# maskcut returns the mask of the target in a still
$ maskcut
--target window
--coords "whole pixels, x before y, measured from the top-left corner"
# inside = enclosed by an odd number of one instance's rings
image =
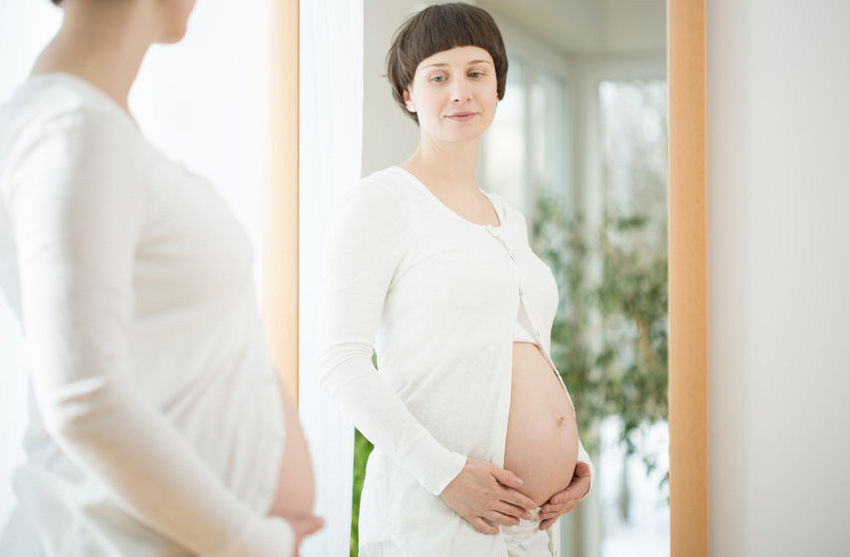
[[[591,61],[582,62],[573,75],[511,51],[508,87],[493,125],[484,138],[482,160],[483,188],[499,193],[526,215],[535,249],[553,269],[561,290],[561,306],[553,333],[553,356],[576,402],[582,436],[594,455],[597,471],[594,500],[585,502],[564,524],[564,554],[580,557],[589,553],[609,557],[625,554],[658,556],[669,553],[668,448],[666,381],[667,332],[666,327],[667,109],[665,79],[631,78],[653,72],[638,64],[624,71]],[[599,76],[620,71],[630,79],[603,79]],[[628,313],[637,303],[642,308],[640,319]],[[581,122],[572,122],[571,114],[581,115]],[[569,95],[580,88],[587,94]]]
[[[527,120],[529,94],[526,85],[526,75],[525,63],[520,59],[509,56],[509,68],[504,99],[499,102],[495,119],[483,140],[482,151],[483,188],[491,192],[498,193],[510,203],[525,212],[526,208],[527,144]]]

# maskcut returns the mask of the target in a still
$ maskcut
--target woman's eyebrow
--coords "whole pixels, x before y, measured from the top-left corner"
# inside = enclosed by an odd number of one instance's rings
[[[466,65],[472,65],[479,64],[483,63],[492,65],[491,61],[484,59],[478,59],[469,61]],[[446,67],[451,64],[445,63],[433,63],[422,67],[423,70],[430,67]]]

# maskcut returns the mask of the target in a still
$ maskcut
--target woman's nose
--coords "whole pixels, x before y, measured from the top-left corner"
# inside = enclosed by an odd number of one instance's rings
[[[452,91],[452,102],[463,102],[469,100],[470,96],[469,87],[465,80],[454,80],[454,87]]]

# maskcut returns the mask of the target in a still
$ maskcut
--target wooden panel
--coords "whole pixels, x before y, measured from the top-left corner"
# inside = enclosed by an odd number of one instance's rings
[[[283,381],[298,403],[298,214],[298,195],[299,173],[298,165],[299,63],[299,17],[298,0],[274,0],[270,2],[270,93],[269,152],[268,171],[263,198],[263,318],[272,359]]]
[[[670,305],[670,457],[671,557],[705,557],[709,556],[708,489],[708,410],[707,331],[706,129],[706,83],[705,0],[668,0],[668,52],[670,159],[669,271]]]

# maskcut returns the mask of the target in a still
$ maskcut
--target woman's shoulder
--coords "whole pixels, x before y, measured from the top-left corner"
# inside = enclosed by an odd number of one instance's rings
[[[410,175],[399,166],[392,166],[379,170],[375,171],[365,176],[358,182],[357,186],[374,191],[384,191],[395,197],[402,197],[408,190]]]
[[[371,174],[348,186],[338,197],[334,219],[336,227],[348,234],[362,233],[371,236],[391,236],[397,240],[408,237],[413,214],[410,201],[404,190],[404,185],[398,181],[398,176],[389,168]]]
[[[372,173],[362,178],[344,191],[341,197],[341,202],[345,204],[355,203],[368,205],[378,211],[390,209],[397,211],[402,210],[407,206],[408,189],[405,183],[405,178],[398,167],[390,167]]]
[[[86,179],[64,181],[76,187],[93,187],[97,180],[119,181],[128,189],[144,182],[145,173],[136,171],[149,165],[149,149],[129,115],[103,93],[80,79],[66,74],[44,74],[29,78],[18,87],[9,101],[0,106],[0,200],[6,200],[23,185],[31,183],[28,178],[34,169],[43,174],[53,172],[58,176],[80,176]],[[98,165],[87,164],[93,160],[101,161]],[[128,180],[126,176],[135,176],[136,180]]]
[[[34,139],[46,134],[57,138],[64,133],[71,135],[108,133],[112,135],[121,134],[132,136],[138,135],[138,131],[129,116],[112,100],[92,85],[77,77],[62,72],[32,76],[18,86],[9,100],[0,106],[0,154],[15,142],[28,137]]]

